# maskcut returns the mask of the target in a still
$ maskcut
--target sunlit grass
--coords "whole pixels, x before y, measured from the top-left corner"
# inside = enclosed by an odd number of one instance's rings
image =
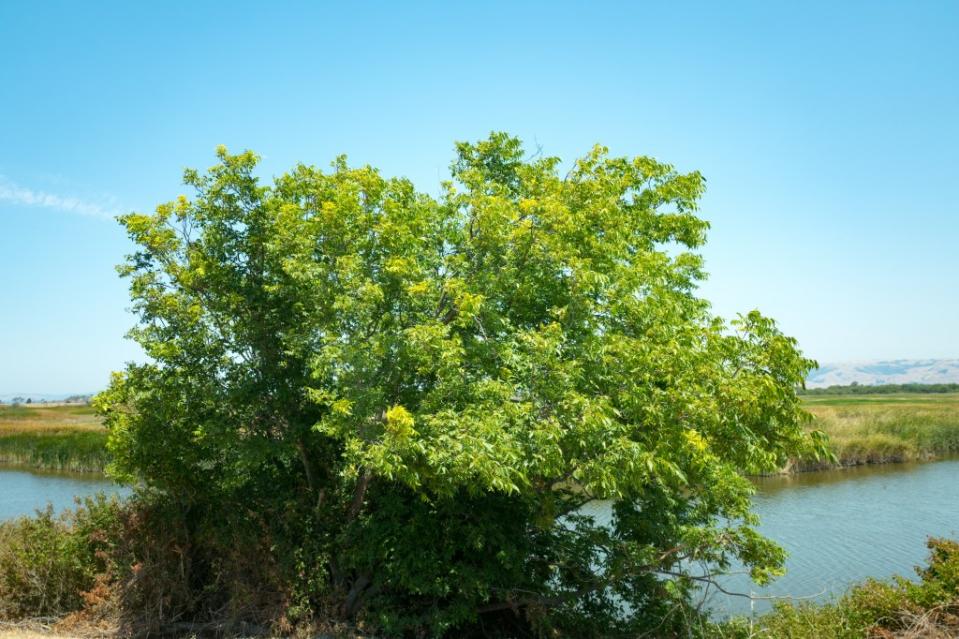
[[[805,401],[807,408],[815,417],[814,427],[822,430],[829,436],[832,448],[842,465],[907,461],[928,459],[959,453],[959,394],[888,395],[886,396],[808,397]]]
[[[19,406],[0,406],[0,463],[50,470],[91,471],[102,471],[108,460],[106,449],[106,431],[100,419],[91,407],[82,405],[23,405]]]

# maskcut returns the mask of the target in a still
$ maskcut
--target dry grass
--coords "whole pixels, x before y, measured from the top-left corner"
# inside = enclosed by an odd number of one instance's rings
[[[83,628],[78,631],[62,628],[60,623],[51,627],[41,624],[27,622],[22,624],[10,624],[7,628],[0,624],[0,639],[91,639],[115,636],[116,632],[104,632],[96,628],[89,629]]]
[[[99,472],[103,470],[108,460],[106,449],[106,429],[92,408],[85,405],[35,405],[0,406],[0,463],[50,470],[89,471]]]
[[[68,635],[58,635],[46,634],[29,630],[21,629],[4,629],[0,628],[0,639],[51,639],[55,638],[60,639],[67,639]]]
[[[0,436],[12,433],[40,433],[70,431],[104,431],[103,423],[90,406],[73,404],[45,405],[0,406]]]

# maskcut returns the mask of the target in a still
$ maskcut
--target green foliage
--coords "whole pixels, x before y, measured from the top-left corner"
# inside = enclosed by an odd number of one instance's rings
[[[81,506],[58,517],[49,507],[34,517],[24,517],[11,521],[0,523],[0,619],[12,619],[57,616],[78,610],[84,606],[83,594],[94,587],[97,576],[107,569],[105,550],[109,547],[108,539],[117,537],[115,523],[119,506],[118,502],[101,497],[86,499]]]
[[[930,550],[930,559],[928,567],[916,570],[921,580],[918,585],[910,583],[904,586],[912,602],[917,605],[926,608],[952,603],[955,608],[959,601],[959,541],[937,538],[931,538],[927,544]]]
[[[601,636],[661,625],[692,585],[688,578],[667,579],[693,560],[724,566],[738,557],[762,580],[780,571],[784,554],[753,531],[745,472],[769,471],[824,443],[804,433],[806,417],[795,391],[812,365],[771,320],[753,311],[726,325],[696,295],[707,223],[695,215],[706,181],[648,158],[617,158],[598,146],[561,175],[558,158],[524,158],[521,142],[503,133],[474,144],[459,143],[450,181],[438,198],[417,192],[411,183],[338,159],[328,173],[302,164],[265,187],[255,178],[256,155],[219,150],[219,163],[206,172],[188,171],[185,179],[197,194],[121,220],[138,249],[121,268],[141,323],[130,332],[152,360],[119,373],[95,404],[106,414],[115,476],[136,481],[170,500],[211,542],[199,552],[208,568],[188,584],[194,602],[223,600],[225,583],[213,560],[251,541],[237,532],[241,513],[253,513],[265,523],[261,535],[296,615],[327,609],[393,633],[466,634],[477,627]],[[579,513],[584,502],[614,499],[614,519],[605,526]]]

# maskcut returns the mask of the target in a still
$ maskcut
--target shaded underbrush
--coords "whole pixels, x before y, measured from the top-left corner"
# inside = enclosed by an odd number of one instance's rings
[[[272,636],[321,631],[347,637],[362,636],[335,623],[317,615],[322,609],[315,600],[308,607],[298,593],[298,577],[306,577],[311,565],[303,559],[307,549],[286,547],[265,532],[265,523],[250,512],[242,514],[249,524],[213,529],[194,525],[199,517],[178,501],[139,496],[124,500],[100,496],[79,501],[77,508],[57,515],[49,508],[34,515],[0,523],[0,624],[40,620],[72,635],[106,634],[127,637],[172,636]]]

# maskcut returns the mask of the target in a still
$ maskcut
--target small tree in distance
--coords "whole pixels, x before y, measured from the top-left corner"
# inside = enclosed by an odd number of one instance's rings
[[[240,546],[255,550],[280,591],[286,617],[324,614],[368,623],[385,634],[564,631],[580,637],[676,626],[694,583],[710,575],[689,571],[693,564],[720,570],[736,559],[762,581],[782,569],[783,551],[755,532],[746,472],[770,471],[822,442],[804,433],[806,417],[795,394],[813,363],[767,318],[754,311],[726,324],[696,294],[707,224],[695,214],[705,183],[698,173],[681,174],[651,158],[614,158],[598,146],[562,175],[556,158],[525,159],[520,141],[499,132],[478,143],[459,143],[450,181],[438,199],[416,191],[412,183],[337,159],[329,173],[301,164],[264,187],[255,176],[256,155],[218,152],[219,162],[206,173],[185,173],[197,196],[120,218],[138,248],[122,267],[140,323],[131,333],[151,359],[120,372],[96,402],[107,417],[115,476],[136,481],[186,514],[193,565],[190,615],[203,615],[199,602],[236,598],[238,575],[223,569],[222,558]],[[609,519],[591,517],[582,507],[595,500],[609,500]]]

